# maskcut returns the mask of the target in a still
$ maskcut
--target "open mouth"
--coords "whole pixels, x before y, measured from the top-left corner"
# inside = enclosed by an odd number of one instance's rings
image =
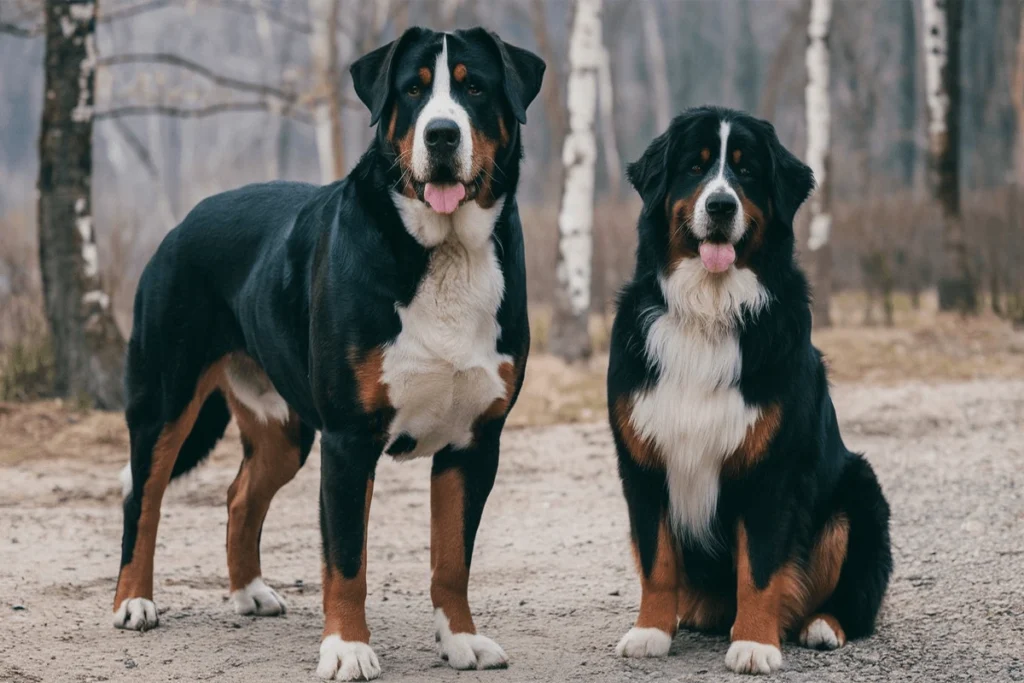
[[[731,265],[735,262],[736,254],[734,246],[730,243],[716,243],[705,241],[700,243],[699,248],[699,253],[702,263],[706,270],[712,273],[721,273],[727,271]]]
[[[454,213],[459,207],[476,197],[480,184],[476,182],[465,183],[457,182],[428,182],[424,183],[413,181],[413,187],[419,199],[427,204],[437,213],[447,215]]]

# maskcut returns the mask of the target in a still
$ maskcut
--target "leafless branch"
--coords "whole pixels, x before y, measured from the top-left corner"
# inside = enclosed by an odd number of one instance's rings
[[[280,109],[263,100],[252,102],[236,102],[218,103],[204,107],[190,108],[184,108],[161,105],[128,105],[94,113],[94,120],[112,120],[125,117],[144,115],[157,115],[184,118],[203,118],[224,113],[255,112],[276,112]],[[281,114],[305,123],[312,122],[309,116],[293,110],[280,110]]]
[[[156,179],[158,175],[158,172],[151,155],[145,145],[131,129],[128,125],[119,118],[113,118],[112,122],[116,131],[117,131],[128,146],[135,154],[149,174],[151,178]]]
[[[106,67],[127,64],[154,63],[182,68],[190,71],[212,82],[217,85],[244,92],[249,92],[268,97],[273,97],[289,103],[295,102],[297,98],[296,94],[271,86],[247,81],[218,74],[198,63],[177,55],[166,53],[139,53],[109,56],[98,60],[97,66]]]
[[[34,26],[26,27],[8,23],[0,23],[0,34],[10,35],[21,38],[32,38],[42,35],[43,31],[42,26]]]
[[[269,5],[253,0],[200,0],[210,7],[220,7],[227,10],[249,15],[255,12],[261,12],[270,20],[290,30],[308,34],[312,32],[312,28],[309,23],[295,19]],[[185,7],[188,0],[146,0],[137,4],[118,9],[101,15],[99,21],[104,23],[127,19],[146,12],[167,7]]]

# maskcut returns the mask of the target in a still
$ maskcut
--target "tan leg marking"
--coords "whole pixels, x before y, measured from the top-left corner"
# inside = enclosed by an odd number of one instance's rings
[[[664,469],[664,464],[660,454],[653,443],[640,435],[634,427],[631,419],[632,407],[632,401],[625,397],[619,397],[614,404],[612,411],[614,420],[625,446],[635,462],[642,467],[653,469]]]
[[[442,610],[449,621],[449,628],[453,634],[466,633],[472,634],[476,633],[468,602],[468,587],[469,571],[465,556],[464,517],[464,479],[461,472],[453,468],[433,477],[431,481],[431,597],[433,606]]]
[[[670,531],[667,519],[663,518],[659,524],[659,528],[656,552],[650,575],[645,576],[639,560],[639,553],[634,545],[634,552],[641,580],[641,605],[635,628],[657,628],[671,635],[675,635],[677,623],[679,568],[678,553]]]
[[[192,429],[204,402],[223,381],[225,362],[223,357],[212,364],[200,376],[192,399],[175,421],[164,425],[152,451],[150,471],[144,485],[136,539],[131,561],[120,570],[113,608],[116,613],[123,600],[140,597],[152,600],[153,594],[154,554],[163,495],[170,480],[174,465],[182,445]]]
[[[807,571],[808,600],[804,614],[809,614],[821,607],[834,591],[838,583],[847,552],[849,535],[849,522],[847,517],[840,513],[828,522],[820,533],[809,560]]]
[[[382,380],[384,354],[382,349],[374,348],[361,355],[359,351],[353,347],[349,351],[348,356],[356,381],[358,399],[365,413],[372,413],[390,406],[387,386]]]
[[[782,634],[801,619],[808,593],[804,583],[804,577],[794,563],[788,563],[779,568],[771,578],[767,586],[762,589],[756,586],[752,573],[748,551],[748,541],[745,526],[741,521],[737,531],[737,612],[731,637],[732,641],[750,641],[779,647]]]
[[[252,413],[229,394],[229,404],[241,432],[246,454],[235,480],[228,489],[228,507],[227,552],[231,591],[243,589],[254,579],[261,576],[259,549],[259,538],[263,523],[273,497],[279,489],[291,480],[300,468],[299,440],[300,422],[293,411],[287,424],[282,424],[272,420],[262,424]]]
[[[325,616],[324,636],[339,635],[343,641],[368,643],[370,635],[365,616],[367,543],[368,523],[374,481],[369,478],[366,489],[363,524],[364,528],[363,545],[360,566],[357,575],[353,578],[345,578],[339,569],[332,567],[329,562],[325,562],[322,569],[323,597],[323,608]]]
[[[507,414],[518,383],[523,371],[523,364],[520,358],[513,362],[504,362],[499,366],[498,371],[505,388],[505,395],[494,400],[487,409],[477,418],[475,427],[481,424],[498,418]]]
[[[736,611],[734,596],[722,596],[695,590],[689,583],[685,576],[685,572],[681,572],[678,591],[677,612],[680,625],[692,629],[702,631],[719,631],[726,630],[734,619]]]

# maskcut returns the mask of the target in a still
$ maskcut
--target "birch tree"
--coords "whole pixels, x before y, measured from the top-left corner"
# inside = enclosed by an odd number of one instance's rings
[[[343,130],[341,114],[340,79],[337,38],[340,0],[309,0],[312,29],[309,40],[314,76],[317,83],[314,113],[315,136],[322,184],[327,184],[342,177],[345,173]]]
[[[930,160],[930,185],[934,197],[941,207],[943,223],[943,255],[938,285],[940,310],[977,311],[976,293],[961,215],[959,185],[960,33],[963,6],[961,0],[922,0],[923,38],[927,106],[929,119],[928,132]]]
[[[813,319],[815,326],[831,326],[830,305],[832,252],[830,238],[832,220],[830,203],[831,197],[830,158],[831,140],[831,116],[829,96],[830,70],[830,54],[829,41],[832,13],[832,0],[812,0],[808,24],[808,39],[806,55],[806,65],[808,77],[805,94],[807,129],[807,160],[817,182],[817,188],[809,202],[810,220],[808,247],[812,254]]]
[[[559,236],[557,257],[555,307],[550,344],[552,352],[569,362],[587,358],[593,353],[588,328],[588,319],[591,307],[591,292],[595,174],[597,147],[595,128],[601,71],[609,58],[602,42],[602,0],[576,0],[569,47],[570,71],[567,90],[568,129],[563,148],[562,161],[564,168],[563,194],[558,219]]]
[[[657,4],[652,0],[638,3],[643,14],[643,30],[647,76],[651,87],[652,105],[656,135],[667,130],[671,117],[671,102],[664,43],[662,37],[657,16]]]
[[[1018,41],[1017,42],[1015,65],[1011,90],[1011,96],[1013,107],[1015,112],[1016,126],[1014,162],[1014,172],[1015,184],[1017,192],[1024,192],[1024,12],[1021,12]]]
[[[110,309],[110,298],[102,286],[91,207],[93,113],[96,63],[95,37],[97,10],[94,0],[47,0],[45,4],[45,70],[44,99],[39,147],[38,208],[39,247],[45,310],[51,331],[55,363],[55,391],[60,395],[87,401],[102,409],[116,409],[124,403],[122,386],[124,342]]]

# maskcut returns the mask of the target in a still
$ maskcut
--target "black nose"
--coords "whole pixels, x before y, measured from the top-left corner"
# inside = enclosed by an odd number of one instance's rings
[[[730,218],[735,215],[738,209],[738,202],[732,195],[724,192],[716,192],[707,198],[706,203],[706,210],[709,215],[715,218]]]
[[[428,124],[425,129],[425,141],[427,145],[431,150],[451,152],[459,145],[461,135],[458,124],[454,121],[450,119],[435,119]]]

